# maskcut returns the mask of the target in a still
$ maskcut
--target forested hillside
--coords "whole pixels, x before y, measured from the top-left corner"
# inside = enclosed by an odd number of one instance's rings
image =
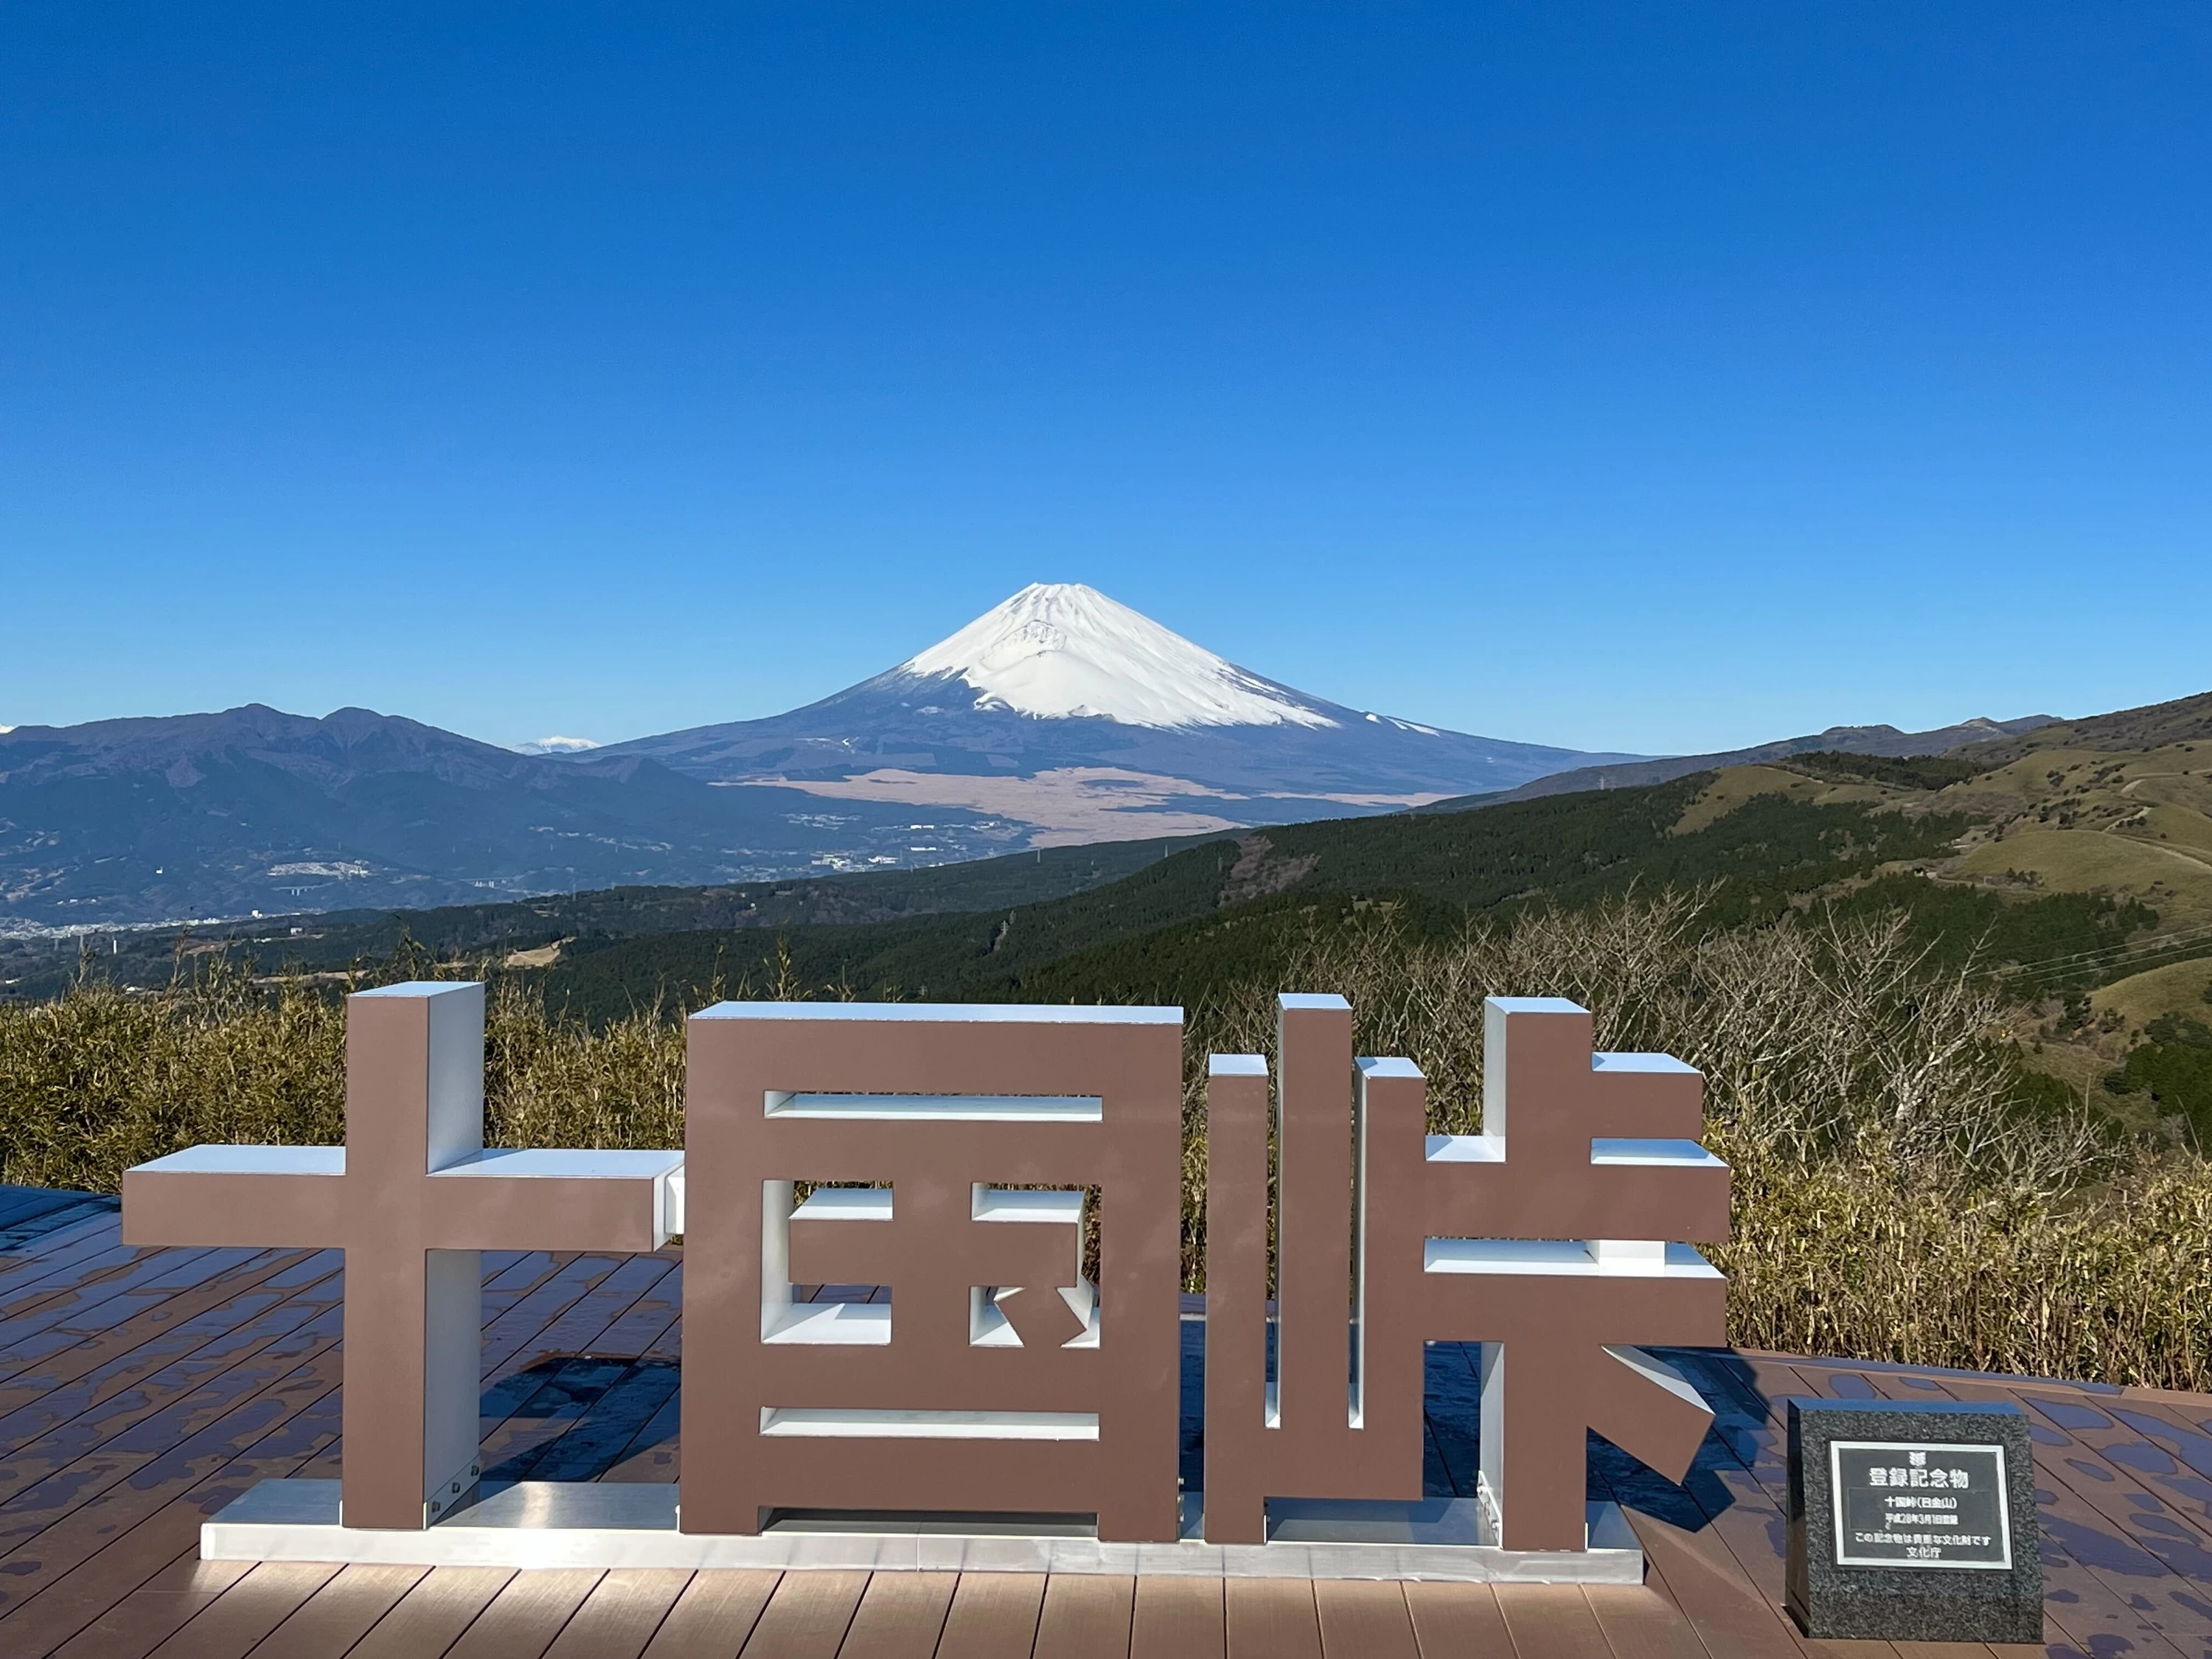
[[[2110,947],[2156,920],[2149,911],[2086,896],[2032,896],[1947,887],[1911,872],[1941,863],[1976,819],[1936,807],[1934,789],[1954,775],[1923,761],[1874,763],[1906,775],[1896,779],[1789,775],[1797,794],[1738,773],[1696,775],[1652,787],[1547,798],[1470,811],[1293,825],[1185,848],[1119,880],[1042,902],[868,925],[705,930],[617,941],[579,940],[536,975],[551,999],[598,1017],[648,1004],[692,1006],[715,990],[909,998],[1194,1000],[1229,981],[1268,972],[1302,936],[1377,910],[1426,937],[1449,933],[1480,918],[1506,920],[1534,906],[1573,909],[1635,890],[1691,889],[1705,894],[1706,926],[1754,925],[1820,896],[1850,910],[1905,908],[1945,953],[1982,952],[1992,963]]]

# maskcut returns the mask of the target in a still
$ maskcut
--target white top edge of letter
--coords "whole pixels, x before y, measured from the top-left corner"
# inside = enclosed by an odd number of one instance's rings
[[[1593,1165],[1619,1165],[1727,1168],[1724,1163],[1694,1140],[1594,1138],[1591,1143]]]
[[[488,1149],[432,1171],[436,1177],[486,1177],[560,1179],[652,1179],[681,1168],[684,1157],[682,1152],[614,1149]]]
[[[1553,997],[1492,997],[1486,999],[1486,1005],[1509,1014],[1572,1013],[1583,1014],[1589,1012],[1570,999]]]
[[[1386,1079],[1422,1080],[1425,1075],[1414,1062],[1405,1057],[1359,1057],[1355,1061],[1355,1067],[1364,1079]]]
[[[975,1220],[1075,1224],[1081,1223],[1084,1195],[1082,1189],[1032,1190],[983,1188],[976,1191],[972,1204],[972,1214]]]
[[[1003,1411],[844,1409],[841,1408],[761,1407],[761,1434],[767,1437],[833,1437],[1057,1440],[1097,1441],[1100,1420],[1095,1413]]]
[[[834,1021],[881,1023],[1138,1025],[1170,1025],[1182,1024],[1181,1007],[1035,1005],[747,1002],[723,1002],[691,1014],[692,1020]]]
[[[1659,1053],[1598,1052],[1592,1055],[1592,1069],[1600,1072],[1698,1075],[1698,1069],[1671,1055]]]
[[[779,1119],[794,1119],[932,1121],[1103,1122],[1103,1099],[1098,1097],[1005,1096],[971,1097],[791,1093],[772,1091],[765,1098],[764,1116]]]
[[[133,1170],[169,1173],[343,1176],[345,1170],[345,1149],[341,1146],[312,1146],[203,1144],[135,1166]]]
[[[894,1219],[894,1194],[890,1188],[817,1188],[793,1212],[792,1219],[887,1222]]]
[[[1424,1242],[1424,1272],[1437,1273],[1608,1277],[1662,1277],[1670,1279],[1718,1279],[1720,1274],[1692,1246],[1667,1242],[1659,1273],[1651,1272],[1649,1265],[1626,1260],[1601,1260],[1589,1241],[1449,1238],[1431,1237]]]

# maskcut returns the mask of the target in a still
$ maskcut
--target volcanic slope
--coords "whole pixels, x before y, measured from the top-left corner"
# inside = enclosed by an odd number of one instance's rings
[[[2013,843],[2021,804],[2003,799],[2002,770],[1984,774],[1969,757],[1876,757],[1824,754],[1686,777],[1648,788],[1589,792],[1455,812],[1277,826],[1187,848],[1119,879],[1047,902],[860,927],[791,927],[772,940],[755,933],[707,932],[572,951],[545,981],[587,1006],[625,1005],[648,993],[686,1003],[714,981],[759,988],[779,978],[817,994],[1181,1000],[1203,996],[1230,979],[1266,974],[1299,931],[1386,906],[1409,927],[1446,929],[1534,904],[1577,905],[1659,885],[1706,888],[1715,925],[1754,923],[1817,902],[1856,915],[1901,909],[1929,951],[2021,976],[2023,994],[2039,994],[2054,963],[2062,990],[2083,962],[2087,985],[2124,973],[2171,933],[2161,902],[2188,913],[2176,881],[2140,889],[2095,880],[2036,882],[1981,872],[1982,848]],[[2131,763],[2154,771],[2162,756]]]
[[[770,719],[708,726],[619,744],[597,753],[646,757],[710,783],[796,787],[830,799],[955,806],[1020,819],[1034,827],[1033,844],[1208,830],[1393,809],[1478,790],[1498,790],[1571,767],[1625,758],[1464,734],[1329,702],[1238,666],[1086,586],[1034,584],[900,665],[813,704]]]

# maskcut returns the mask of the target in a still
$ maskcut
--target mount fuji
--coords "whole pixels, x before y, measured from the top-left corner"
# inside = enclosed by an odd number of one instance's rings
[[[644,738],[592,750],[595,761],[635,756],[715,786],[796,790],[830,800],[964,809],[1025,825],[1029,846],[1191,833],[1421,805],[1443,798],[1510,788],[1562,770],[1630,758],[1474,737],[1331,702],[1242,668],[1085,585],[1033,584],[948,637],[881,674],[789,714]]]
[[[1463,736],[1325,702],[1237,666],[1085,586],[1029,587],[949,638],[875,678],[791,714],[595,748],[579,738],[545,738],[521,754],[368,708],[342,708],[318,720],[255,705],[215,713],[0,729],[0,933],[339,909],[472,903],[580,887],[740,883],[949,863],[1050,845],[1150,839],[1404,808],[1620,758]]]

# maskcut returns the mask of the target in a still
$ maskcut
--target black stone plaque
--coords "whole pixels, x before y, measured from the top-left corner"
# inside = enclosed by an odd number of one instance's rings
[[[1789,1408],[1788,1605],[1808,1634],[1819,1638],[2038,1642],[2042,1641],[2042,1599],[2032,1455],[2025,1415],[2016,1405],[1796,1399]]]
[[[2003,1445],[1850,1442],[1837,1440],[1829,1443],[1836,1565],[2004,1570],[2011,1565]]]

